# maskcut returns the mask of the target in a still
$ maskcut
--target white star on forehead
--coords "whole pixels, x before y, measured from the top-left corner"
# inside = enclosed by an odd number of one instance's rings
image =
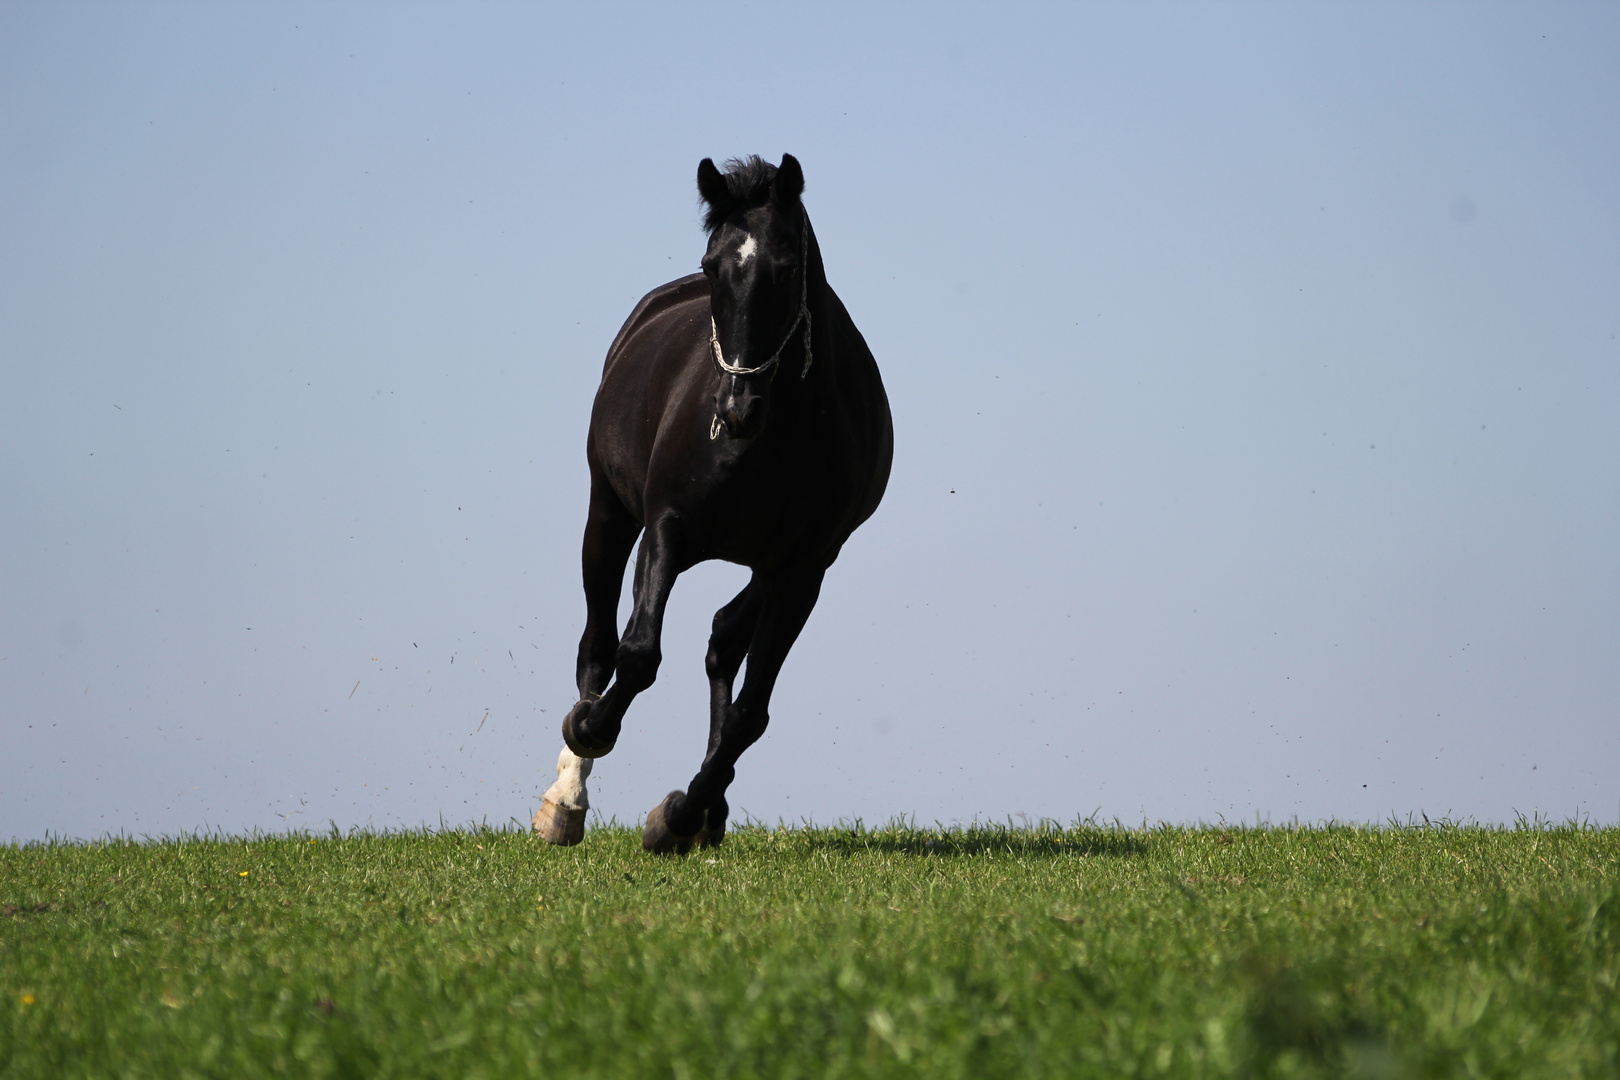
[[[754,236],[748,236],[738,250],[738,258],[740,263],[745,264],[755,255],[757,248],[757,244]]]

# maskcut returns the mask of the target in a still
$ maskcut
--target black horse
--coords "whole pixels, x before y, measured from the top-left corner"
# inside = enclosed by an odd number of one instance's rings
[[[653,683],[661,660],[660,636],[667,602],[676,576],[702,560],[723,559],[752,569],[749,584],[715,615],[706,660],[710,689],[710,736],[702,765],[685,792],[673,791],[647,815],[642,845],[651,852],[681,852],[722,841],[728,809],[725,795],[740,755],[766,731],[770,696],[784,660],[816,603],[823,577],[852,531],[873,513],[884,494],[892,459],[892,421],[878,368],[862,336],[826,279],[820,250],[801,200],[804,181],[799,161],[786,154],[778,167],[754,157],[730,161],[724,174],[705,158],[696,173],[709,240],[701,271],[662,286],[641,299],[608,351],[586,441],[592,488],[582,550],[587,619],[578,654],[577,685],[581,698],[565,718],[558,777],[534,818],[534,829],[552,843],[576,843],[582,837],[590,761],[613,750],[629,703]],[[633,612],[621,638],[616,618],[625,565],[638,536]],[[745,658],[749,665],[742,690],[733,700],[733,682]]]

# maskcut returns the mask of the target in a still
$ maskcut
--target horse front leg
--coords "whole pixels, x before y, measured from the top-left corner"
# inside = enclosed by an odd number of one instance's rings
[[[580,641],[576,669],[576,681],[581,702],[597,699],[611,677],[618,645],[617,612],[626,564],[641,527],[619,501],[604,478],[593,475],[590,503],[582,546],[582,570],[587,609],[586,625]],[[564,748],[558,761],[558,779],[543,795],[540,807],[531,821],[535,832],[550,843],[564,846],[581,842],[589,803],[585,785],[592,762]]]
[[[649,852],[685,854],[693,845],[712,846],[722,842],[729,808],[724,795],[735,776],[735,764],[742,753],[762,736],[769,722],[768,705],[779,672],[817,600],[824,570],[776,579],[762,588],[757,577],[749,589],[759,588],[758,613],[746,651],[748,670],[742,690],[735,701],[724,701],[716,694],[708,749],[702,765],[686,791],[673,791],[649,813],[643,829],[643,848]],[[730,682],[742,660],[739,655],[726,680],[727,698]],[[735,651],[716,656],[717,660],[729,660]],[[721,615],[746,597],[746,590]],[[711,657],[718,652],[711,638]],[[716,636],[722,629],[717,615]]]
[[[585,821],[589,805],[586,783],[593,765],[592,759],[579,757],[565,746],[560,753],[557,766],[558,779],[546,792],[532,822],[532,827],[537,834],[551,844],[567,846],[580,843],[583,838]]]
[[[564,718],[562,732],[568,748],[580,758],[598,758],[612,751],[621,729],[623,716],[635,697],[654,683],[661,660],[661,629],[670,593],[681,567],[679,535],[673,520],[666,518],[648,525],[638,550],[632,614],[616,649],[612,684],[598,696],[587,694]]]

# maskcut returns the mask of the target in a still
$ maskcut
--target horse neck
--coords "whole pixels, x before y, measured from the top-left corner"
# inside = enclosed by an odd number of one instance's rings
[[[808,276],[805,300],[810,316],[809,336],[812,358],[808,373],[803,376],[805,335],[802,330],[794,335],[795,341],[783,352],[781,366],[776,372],[773,412],[784,410],[793,417],[789,426],[802,433],[817,426],[817,417],[837,394],[837,356],[832,334],[832,313],[837,308],[828,285],[815,232],[806,215],[805,220],[809,233],[805,254]]]
[[[808,279],[806,304],[810,313],[812,365],[805,382],[809,386],[830,388],[835,381],[837,357],[832,334],[832,316],[835,306],[827,280],[818,241],[812,224],[806,214],[805,225],[809,232],[806,254]]]
[[[812,312],[819,317],[829,290],[825,275],[825,270],[819,246],[819,241],[807,215],[804,220],[809,233],[806,255],[809,270],[808,303]]]

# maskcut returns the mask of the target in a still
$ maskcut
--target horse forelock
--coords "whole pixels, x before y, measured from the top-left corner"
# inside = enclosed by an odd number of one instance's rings
[[[770,198],[772,183],[779,168],[754,154],[743,158],[733,158],[726,161],[722,173],[729,198],[723,204],[707,203],[704,221],[704,229],[712,235],[720,228],[731,213],[737,209],[761,204]]]

